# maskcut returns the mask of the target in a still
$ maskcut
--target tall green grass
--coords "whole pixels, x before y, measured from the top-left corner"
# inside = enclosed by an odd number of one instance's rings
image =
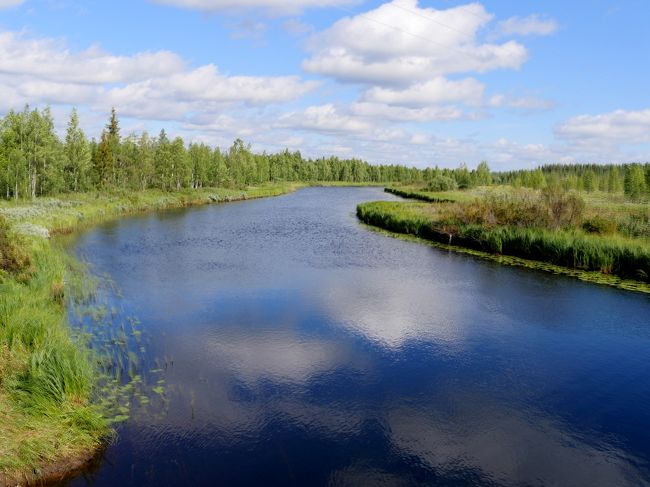
[[[84,454],[98,447],[108,432],[108,425],[102,412],[90,401],[97,374],[90,353],[83,344],[73,340],[67,321],[65,306],[60,293],[65,271],[65,253],[44,240],[28,243],[31,260],[30,277],[24,282],[7,273],[0,282],[0,359],[3,364],[0,368],[0,482],[2,477],[15,478],[27,472],[36,472],[47,463],[62,457]]]
[[[595,271],[648,282],[650,278],[650,247],[643,242],[617,237],[586,234],[576,230],[552,230],[519,226],[490,226],[474,224],[450,223],[441,219],[441,214],[431,210],[431,206],[423,203],[371,202],[357,206],[357,215],[361,221],[393,232],[410,234],[438,242],[458,245],[484,251],[536,260],[575,269]]]

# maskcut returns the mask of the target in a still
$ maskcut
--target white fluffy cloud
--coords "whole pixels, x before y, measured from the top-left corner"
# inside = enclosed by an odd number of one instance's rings
[[[556,135],[561,138],[576,141],[583,141],[590,144],[594,143],[603,144],[638,144],[650,142],[650,109],[635,111],[617,110],[609,113],[597,115],[582,115],[574,117],[559,125],[556,129]]]
[[[0,90],[3,94],[0,109],[19,108],[25,103],[36,104],[42,103],[84,105],[103,111],[115,105],[123,115],[146,119],[169,120],[183,120],[188,112],[216,111],[228,104],[262,105],[287,102],[300,97],[314,88],[317,82],[304,82],[297,76],[230,76],[220,73],[217,67],[211,64],[189,69],[183,59],[175,53],[166,51],[137,53],[131,56],[114,56],[95,46],[79,52],[72,52],[63,41],[49,38],[31,38],[15,32],[0,32]]]
[[[527,53],[524,46],[514,41],[499,44],[481,43],[477,41],[477,33],[492,20],[492,16],[478,3],[441,10],[430,8],[419,8],[417,0],[393,0],[371,11],[339,20],[330,28],[313,36],[309,44],[312,56],[302,64],[305,70],[331,77],[344,82],[354,82],[378,85],[409,85],[415,82],[425,82],[434,78],[454,73],[481,72],[504,68],[517,69],[526,61]]]
[[[485,86],[472,77],[458,81],[452,81],[439,76],[425,82],[414,84],[404,89],[397,89],[389,87],[373,87],[366,91],[363,97],[364,101],[378,102],[393,105],[412,107],[435,105],[454,102],[467,102],[477,104],[481,103]]]
[[[450,105],[419,107],[415,108],[411,107],[391,105],[383,103],[361,102],[351,104],[350,108],[351,112],[357,116],[366,117],[371,120],[386,122],[423,122],[455,120],[463,118],[464,114],[463,110],[455,106]]]
[[[528,36],[532,35],[543,36],[552,34],[556,32],[558,28],[558,23],[553,19],[543,17],[537,14],[535,14],[525,17],[511,17],[498,23],[497,27],[496,34],[500,36]]]
[[[314,130],[319,132],[332,133],[366,133],[370,132],[372,128],[372,124],[359,118],[349,114],[343,113],[330,103],[324,105],[307,107],[304,111],[287,113],[280,117],[278,121],[278,126],[288,128]]]
[[[219,73],[217,67],[213,65],[206,65],[193,70],[175,73],[169,76],[154,78],[139,82],[128,84],[121,88],[110,89],[109,93],[115,104],[126,106],[137,104],[138,100],[147,99],[171,99],[178,102],[204,102],[221,103],[244,102],[250,104],[262,104],[286,102],[301,96],[310,90],[315,86],[316,82],[302,82],[298,76],[268,77],[236,76],[226,76]]]
[[[63,41],[49,38],[31,38],[17,32],[0,32],[0,74],[26,75],[42,80],[90,84],[115,83],[143,80],[152,77],[168,75],[183,69],[183,60],[177,55],[169,51],[147,52],[139,53],[132,56],[116,56],[105,52],[95,45],[83,51],[75,53],[70,51]]]
[[[237,11],[255,9],[263,9],[269,13],[282,15],[298,13],[308,8],[339,6],[355,3],[355,0],[151,0],[156,3],[185,8],[207,11]]]

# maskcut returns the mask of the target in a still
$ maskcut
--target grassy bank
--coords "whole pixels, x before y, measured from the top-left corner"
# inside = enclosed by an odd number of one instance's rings
[[[575,225],[585,232],[606,235],[620,236],[644,240],[650,244],[650,207],[647,203],[631,201],[622,194],[613,194],[600,191],[588,192],[583,191],[569,193],[578,195],[584,204],[579,225]],[[422,185],[387,186],[384,191],[409,199],[435,203],[474,203],[496,198],[527,199],[534,202],[540,191],[524,188],[515,188],[508,186],[486,186],[463,190],[433,192],[428,190]]]
[[[512,256],[580,271],[597,272],[605,276],[617,276],[611,283],[618,283],[621,279],[650,282],[650,245],[645,237],[635,237],[616,231],[617,221],[628,221],[628,217],[619,212],[609,219],[588,206],[586,211],[581,200],[573,195],[549,195],[527,192],[522,194],[506,192],[499,195],[476,196],[452,203],[392,202],[372,202],[357,206],[357,216],[365,223],[393,232],[412,235],[443,244],[482,251],[497,255]]]
[[[5,201],[0,203],[0,215],[10,222],[18,233],[41,236],[67,233],[109,219],[131,214],[163,209],[178,208],[280,195],[291,191],[300,185],[288,184],[267,185],[245,189],[206,188],[198,189],[189,189],[173,192],[157,190],[148,190],[139,192],[121,191],[117,190],[103,193],[99,192],[65,195],[15,203]]]
[[[41,469],[60,459],[80,458],[96,450],[109,431],[108,422],[91,401],[95,377],[93,362],[83,344],[73,341],[66,319],[65,298],[65,252],[46,240],[20,238],[7,232],[7,226],[3,224],[0,236],[4,241],[0,252],[4,255],[19,252],[22,260],[19,266],[4,266],[0,283],[0,485],[11,479],[23,481],[37,477]]]
[[[393,194],[404,198],[436,203],[448,203],[457,201],[456,196],[452,193],[439,193],[423,191],[409,188],[385,187],[385,192]]]
[[[154,190],[135,193],[85,194],[39,199],[32,202],[0,203],[0,486],[37,480],[48,471],[55,479],[91,456],[110,435],[110,411],[102,411],[95,400],[99,376],[95,359],[83,340],[74,337],[67,321],[66,303],[74,283],[68,256],[56,240],[45,238],[50,235],[65,234],[92,224],[129,214],[154,210],[279,195],[295,189],[290,185],[273,185],[240,190],[224,189],[204,189],[169,193]]]

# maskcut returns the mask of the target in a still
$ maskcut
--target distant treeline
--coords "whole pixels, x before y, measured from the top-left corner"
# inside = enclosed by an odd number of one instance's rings
[[[561,164],[545,165],[533,170],[523,170],[504,172],[493,174],[494,181],[498,184],[505,184],[535,188],[543,188],[549,186],[558,186],[568,190],[575,190],[588,192],[599,191],[614,193],[624,192],[630,199],[637,200],[650,197],[650,164],[644,164],[607,165],[587,164]]]
[[[463,164],[455,169],[426,168],[422,169],[395,164],[387,165],[373,165],[359,159],[340,159],[336,157],[306,159],[298,152],[283,151],[275,154],[256,154],[238,138],[226,151],[200,143],[186,144],[181,137],[170,139],[163,129],[155,138],[146,132],[122,136],[116,113],[113,109],[108,122],[98,139],[89,139],[80,127],[76,109],[71,112],[64,141],[54,131],[54,121],[49,107],[42,110],[26,108],[19,112],[12,111],[0,120],[0,194],[9,199],[113,188],[136,190],[155,188],[166,190],[207,187],[240,187],[271,182],[308,182],[312,181],[425,183],[434,191],[470,188],[475,186],[497,184],[542,188],[551,185],[563,187],[568,190],[624,192],[632,199],[644,199],[650,192],[650,164],[608,165],[548,165],[537,169],[495,173],[491,172],[486,162],[481,162],[476,169],[470,170]]]
[[[341,159],[334,157],[307,160],[298,152],[285,151],[275,154],[256,154],[238,138],[226,152],[201,143],[186,144],[181,137],[170,139],[163,129],[156,138],[145,133],[122,137],[117,116],[114,109],[106,126],[98,140],[89,140],[80,127],[76,109],[71,112],[64,141],[55,133],[53,117],[48,107],[41,111],[27,107],[22,112],[9,112],[0,122],[0,194],[7,198],[19,198],[102,189],[118,188],[136,190],[155,188],[166,190],[207,187],[239,187],[279,181],[407,182],[422,180],[422,170],[398,165],[372,165],[358,159]]]

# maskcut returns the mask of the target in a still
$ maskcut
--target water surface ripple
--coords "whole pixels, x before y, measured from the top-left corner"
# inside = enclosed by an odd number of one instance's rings
[[[89,259],[97,272],[110,274],[120,292],[106,296],[118,318],[136,316],[147,340],[139,366],[149,378],[158,373],[165,385],[164,395],[152,394],[150,406],[120,427],[118,441],[107,450],[101,463],[71,485],[526,485],[641,485],[650,483],[650,303],[649,297],[524,269],[512,268],[383,236],[361,226],[353,215],[357,202],[394,198],[373,188],[309,188],[283,197],[138,216],[96,227],[78,236],[74,252]]]

